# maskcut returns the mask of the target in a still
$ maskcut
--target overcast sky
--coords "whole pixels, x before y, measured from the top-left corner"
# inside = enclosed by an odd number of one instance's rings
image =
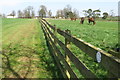
[[[7,15],[11,13],[12,10],[15,10],[17,12],[19,10],[23,10],[28,6],[33,6],[35,10],[36,16],[37,14],[37,12],[40,6],[41,5],[45,5],[47,8],[47,10],[51,10],[53,14],[54,15],[55,15],[57,10],[59,9],[63,9],[67,4],[68,6],[68,4],[72,6],[72,9],[76,8],[79,12],[80,16],[83,16],[82,10],[86,10],[90,8],[94,10],[96,9],[100,9],[102,12],[100,13],[106,12],[110,13],[110,10],[113,10],[116,16],[117,14],[118,16],[118,1],[120,0],[0,0],[0,13],[2,13],[3,15],[3,13],[7,14]]]

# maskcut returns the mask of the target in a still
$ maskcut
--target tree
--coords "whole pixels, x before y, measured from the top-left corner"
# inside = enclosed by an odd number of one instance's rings
[[[96,9],[98,10],[94,10],[93,13],[92,13],[94,18],[99,18],[101,10],[100,12],[100,9]]]
[[[32,6],[28,6],[27,9],[27,13],[28,17],[32,17],[33,7]]]
[[[71,5],[67,4],[69,5],[66,5],[66,8],[69,13],[70,11],[71,13],[72,9]]]
[[[87,9],[89,10],[83,10],[85,16],[88,17],[92,17],[92,13],[93,15],[92,9]]]
[[[6,15],[3,13],[2,17],[5,18],[6,18]]]
[[[79,11],[76,9],[74,9],[73,12],[73,14],[75,18],[79,18]]]
[[[92,13],[92,9],[88,9],[87,14],[88,12],[88,17],[92,17],[93,11]]]
[[[34,11],[32,6],[28,6],[28,7],[24,9],[23,14],[24,17],[28,18],[32,18],[33,16],[34,14],[35,16]]]
[[[68,12],[66,8],[63,9],[63,14],[65,18],[68,18],[69,13]]]
[[[0,18],[6,18],[5,14],[1,14],[0,12]]]
[[[39,16],[43,17],[42,18],[46,16],[46,13],[42,8],[39,12]]]
[[[106,19],[108,17],[108,13],[106,12],[104,12],[103,15],[102,19]]]
[[[110,15],[110,20],[112,20],[112,19],[115,14],[113,10],[110,10],[110,11],[109,15],[110,13],[109,17]]]
[[[27,9],[24,9],[23,12],[23,17],[28,17],[28,14]]]
[[[115,14],[113,10],[110,10],[110,13],[109,13],[112,18],[114,15]]]
[[[64,17],[63,10],[57,10],[56,15],[57,18],[62,17],[63,18]]]
[[[66,19],[67,18],[69,17],[69,13],[72,12],[72,7],[70,5],[66,5],[66,6],[63,10],[63,15]]]
[[[100,12],[102,12],[98,9],[93,11],[92,9],[87,9],[89,10],[83,10],[85,16],[87,17],[91,17],[98,18],[100,16]]]
[[[0,12],[0,17],[2,17],[2,14]]]
[[[23,10],[24,16],[24,17],[29,18],[30,18],[30,14],[28,10],[27,9],[27,8]]]
[[[51,18],[52,14],[51,10],[49,10],[48,13],[49,18]]]
[[[18,10],[18,18],[24,17],[23,16],[23,14],[21,10]]]
[[[83,12],[85,16],[86,18],[88,14],[87,15],[87,10],[83,10]]]
[[[35,12],[32,10],[31,16],[32,18],[35,17]]]
[[[15,13],[14,9],[10,15],[14,17],[16,15],[16,11]]]
[[[74,16],[73,12],[69,12],[69,17],[71,18],[75,17]]]
[[[40,9],[38,12],[40,18],[41,15],[42,19],[44,17],[46,17],[47,10],[46,6],[42,5],[41,4]]]

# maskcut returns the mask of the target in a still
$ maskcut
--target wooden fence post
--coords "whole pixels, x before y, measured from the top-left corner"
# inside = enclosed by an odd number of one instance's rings
[[[70,42],[66,37],[65,40],[65,47],[70,48]],[[66,49],[65,52],[65,58],[68,64],[70,65],[70,60],[66,53]],[[66,75],[67,73],[68,78],[70,78],[70,75],[67,69],[66,71]],[[66,31],[65,29],[65,32],[71,34],[71,31],[67,29]]]
[[[42,21],[41,23],[41,27],[43,27]]]
[[[55,29],[53,33],[54,33],[55,37],[57,34],[57,30],[56,25],[54,25]],[[54,38],[54,43],[56,46],[57,43],[55,39]],[[56,57],[57,56],[57,52],[55,52]]]

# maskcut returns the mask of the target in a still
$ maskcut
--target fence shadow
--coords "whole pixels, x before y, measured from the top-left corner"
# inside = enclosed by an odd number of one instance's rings
[[[52,55],[50,54],[50,52],[48,52],[48,48],[47,47],[45,47],[46,45],[44,44],[44,49],[42,53],[41,60],[46,63],[45,64],[47,64],[47,66],[45,66],[46,69],[52,73],[52,78],[57,78],[57,79],[63,78],[62,75],[59,69],[58,69],[58,67],[56,66],[55,60],[53,59]],[[49,54],[48,54],[49,53]],[[54,79],[53,79],[54,80]]]
[[[3,60],[1,61],[3,61],[2,65],[4,66],[2,66],[3,72],[3,78],[21,78],[25,79],[29,77],[28,76],[33,72],[31,71],[32,67],[30,66],[34,65],[33,60],[33,56],[36,55],[40,57],[38,57],[41,62],[41,63],[45,63],[43,64],[42,65],[43,67],[44,65],[44,69],[51,73],[52,74],[50,74],[52,78],[59,78],[61,77],[59,69],[58,69],[54,63],[54,61],[51,56],[50,53],[49,53],[45,43],[44,43],[41,45],[38,44],[37,46],[36,44],[37,48],[40,48],[42,45],[43,49],[41,52],[37,51],[38,50],[24,45],[16,45],[16,46],[11,43],[11,45],[10,43],[7,47],[3,48],[2,54],[3,58]],[[23,60],[25,63],[24,65],[22,62]],[[38,65],[41,65],[39,62]],[[18,62],[18,58],[20,58],[19,60]],[[32,77],[31,75],[29,78]],[[23,59],[26,58],[26,60]],[[25,66],[25,70],[24,68]]]
[[[9,48],[9,51],[8,51],[5,49],[3,49],[2,54],[3,56],[2,61],[4,62],[1,62],[5,64],[2,65],[3,73],[4,74],[6,70],[7,70],[11,71],[13,75],[17,78],[21,78],[21,76],[12,68],[11,63],[10,56],[8,56],[12,54],[12,49],[9,47],[11,47],[11,43],[7,48]],[[8,75],[6,74],[3,76],[8,77]],[[10,54],[7,54],[8,53]]]
[[[34,54],[29,54],[35,52],[35,50],[29,47],[27,47],[23,45],[18,45],[15,47],[16,46],[13,47],[12,43],[10,44],[5,48],[3,49],[2,53],[3,57],[2,62],[3,60],[2,64],[3,74],[4,78],[27,78],[27,75],[28,77],[30,70],[31,72],[32,59],[32,55]],[[25,58],[28,60],[22,60],[25,61],[25,64],[21,64],[23,63],[20,61],[18,61],[16,60],[20,58]],[[21,71],[24,67],[25,66],[26,67],[25,65],[27,65],[27,67],[26,70],[22,70],[25,72],[23,74]],[[9,72],[11,73],[8,73]]]

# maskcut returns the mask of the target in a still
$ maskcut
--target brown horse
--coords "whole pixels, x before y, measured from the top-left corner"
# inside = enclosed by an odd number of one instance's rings
[[[71,21],[76,21],[77,18],[71,18]]]
[[[80,23],[81,24],[85,23],[84,22],[84,17],[82,17]]]
[[[95,18],[88,18],[89,25],[92,21],[94,26],[96,23],[94,19]]]

